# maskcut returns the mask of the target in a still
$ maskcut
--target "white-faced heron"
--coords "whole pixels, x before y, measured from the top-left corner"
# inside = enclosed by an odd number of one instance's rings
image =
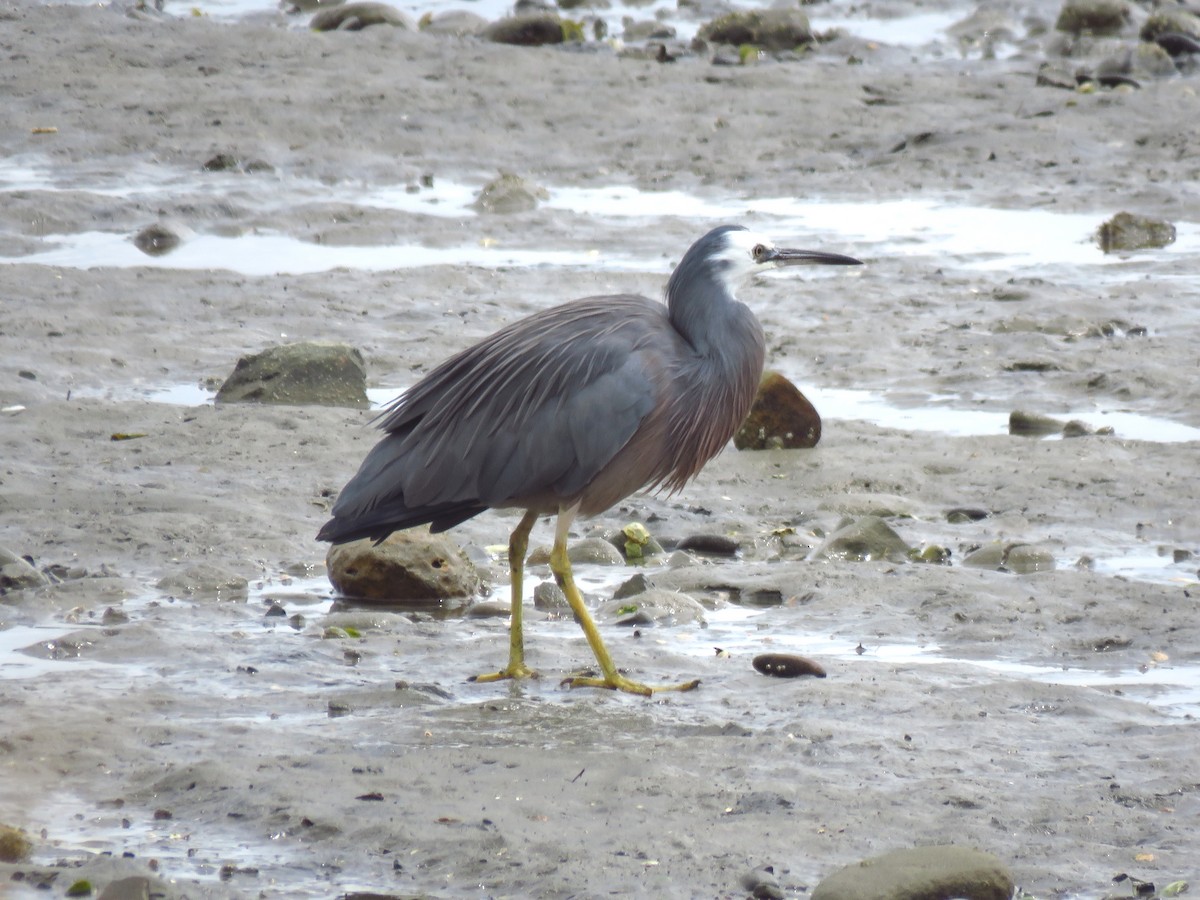
[[[381,540],[394,531],[429,523],[433,532],[442,532],[490,508],[520,508],[526,511],[509,540],[512,597],[509,662],[504,669],[474,679],[487,681],[535,675],[523,660],[522,579],[529,534],[539,514],[558,514],[550,567],[588,640],[601,672],[600,677],[572,677],[566,683],[643,693],[694,688],[698,682],[650,687],[620,675],[573,579],[567,548],[568,531],[577,516],[595,516],[642,488],[679,489],[725,446],[749,411],[762,374],[765,336],[753,313],[734,296],[736,287],[753,272],[793,264],[859,265],[858,259],[831,253],[778,248],[767,238],[735,225],[712,229],[688,250],[666,283],[665,304],[637,295],[595,296],[528,315],[442,363],[384,410],[379,427],[386,432],[341,493],[317,539],[338,543],[364,538]]]

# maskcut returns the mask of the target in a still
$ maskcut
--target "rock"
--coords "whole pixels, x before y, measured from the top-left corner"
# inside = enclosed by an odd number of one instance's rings
[[[796,9],[773,8],[762,10],[742,10],[730,12],[707,23],[700,28],[698,35],[700,39],[714,43],[738,46],[750,44],[776,51],[789,50],[816,42],[807,15]]]
[[[671,39],[676,36],[676,28],[654,20],[635,21],[627,17],[623,24],[622,39],[627,42],[638,42],[650,40],[662,40]]]
[[[662,626],[704,623],[705,609],[698,601],[686,594],[659,588],[651,588],[631,598],[614,599],[603,605],[600,613],[604,618],[615,620],[616,625],[629,626],[642,626],[657,625]]]
[[[134,245],[145,254],[156,257],[165,255],[176,249],[186,238],[186,230],[181,227],[169,225],[165,223],[156,223],[141,230],[133,239]]]
[[[1142,41],[1160,43],[1160,39],[1168,35],[1180,36],[1191,39],[1197,48],[1186,52],[1200,52],[1200,15],[1181,7],[1159,7],[1149,15],[1139,30],[1139,37]],[[1171,52],[1171,46],[1163,45],[1172,56],[1180,54]],[[1180,44],[1176,42],[1180,49],[1187,47],[1186,43]]]
[[[479,213],[508,214],[535,210],[541,200],[548,199],[549,195],[545,189],[514,174],[504,173],[483,187],[472,206]]]
[[[366,539],[330,546],[326,560],[329,580],[339,594],[361,600],[423,603],[468,598],[474,595],[482,585],[479,573],[459,546],[445,534],[431,534],[422,528],[395,532],[379,543]]]
[[[151,884],[150,879],[144,876],[129,876],[109,882],[99,894],[98,900],[149,900],[151,893]]]
[[[22,862],[28,858],[32,852],[33,844],[24,831],[7,825],[0,824],[0,862],[9,863],[17,863]]]
[[[1009,435],[1038,436],[1061,433],[1064,423],[1051,417],[1020,411],[1014,411],[1010,413],[1009,424]]]
[[[1056,560],[1053,554],[1046,549],[1027,544],[1014,544],[1009,547],[1004,560],[1004,567],[1018,574],[1029,574],[1045,571],[1053,571],[1056,567]]]
[[[1099,36],[1109,36],[1119,34],[1131,20],[1131,11],[1125,0],[1066,0],[1061,9],[1055,26],[1057,30],[1077,34],[1087,32]]]
[[[765,866],[750,871],[742,875],[739,880],[741,886],[753,900],[782,900],[786,896],[774,874],[773,867]]]
[[[1173,32],[1166,32],[1156,36],[1155,43],[1162,48],[1173,60],[1182,57],[1187,57],[1194,54],[1200,54],[1200,39],[1192,36]]]
[[[51,581],[41,572],[26,560],[8,549],[0,547],[0,596],[12,591],[47,586]]]
[[[928,846],[895,851],[847,866],[821,881],[812,893],[811,900],[945,900],[952,897],[961,900],[1010,900],[1015,889],[1013,878],[1001,861],[991,854],[974,849],[952,846]]]
[[[623,565],[625,561],[620,551],[604,538],[594,537],[574,542],[568,545],[568,559],[573,564]],[[549,563],[551,548],[542,545],[530,553],[527,560],[527,565],[544,565]]]
[[[506,618],[510,616],[512,611],[509,601],[489,600],[473,604],[467,610],[465,615],[469,618],[483,619],[488,618]]]
[[[1101,225],[1097,233],[1098,242],[1105,253],[1163,247],[1170,245],[1176,240],[1176,227],[1165,220],[1147,216],[1141,216],[1121,211]]]
[[[755,670],[765,675],[782,678],[793,678],[803,676],[813,676],[821,678],[825,678],[827,674],[823,667],[814,661],[799,655],[780,653],[767,653],[755,656],[752,663]]]
[[[947,521],[953,524],[960,524],[978,521],[991,517],[991,513],[987,510],[978,508],[964,507],[957,507],[947,511],[945,515]]]
[[[613,593],[613,600],[619,600],[634,597],[645,592],[653,586],[645,574],[639,572],[621,584]]]
[[[513,16],[492,23],[483,30],[482,35],[485,39],[493,42],[524,46],[535,46],[564,43],[563,23],[556,14],[547,12]]]
[[[632,522],[626,525],[619,531],[606,534],[606,539],[621,552],[626,560],[637,562],[664,552],[664,548],[650,533],[642,523]]]
[[[1015,543],[1011,544],[993,543],[976,548],[963,557],[962,564],[966,566],[1002,571],[1009,571],[1019,574],[1029,574],[1042,571],[1050,571],[1056,569],[1056,559],[1050,551],[1027,544]]]
[[[541,610],[553,610],[558,611],[570,609],[570,605],[564,593],[556,583],[547,581],[539,584],[535,587],[533,594],[534,608]]]
[[[303,342],[269,348],[263,352],[240,358],[233,372],[221,386],[216,396],[217,403],[250,402],[289,405],[316,405],[367,408],[365,364],[361,352],[345,344],[320,342]]]
[[[421,19],[420,26],[422,32],[445,37],[460,37],[481,35],[489,24],[482,16],[465,10],[450,10],[433,15],[428,14]]]
[[[310,29],[320,32],[337,30],[346,31],[357,31],[371,26],[384,24],[408,30],[417,30],[415,21],[404,13],[392,6],[378,2],[355,2],[320,10],[313,17],[309,24]]]
[[[677,549],[705,555],[725,556],[731,557],[737,554],[741,548],[740,542],[733,538],[717,534],[694,534],[686,537],[678,543]]]
[[[897,562],[907,560],[910,548],[886,522],[876,516],[864,516],[840,528],[829,537],[817,552],[817,558],[856,561],[890,560]]]
[[[821,418],[814,406],[788,379],[776,372],[767,372],[760,383],[755,400],[747,417],[734,436],[734,445],[740,450],[812,448],[819,442],[821,434]]]
[[[248,582],[246,578],[238,574],[208,563],[200,563],[178,573],[174,573],[160,578],[156,586],[160,590],[172,596],[211,600],[244,602],[248,596]]]

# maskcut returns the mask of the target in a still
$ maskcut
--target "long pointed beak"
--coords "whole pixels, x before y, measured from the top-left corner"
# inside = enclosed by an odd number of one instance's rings
[[[828,252],[793,249],[782,249],[776,248],[766,261],[772,262],[781,266],[804,265],[863,265],[861,261],[852,257]]]

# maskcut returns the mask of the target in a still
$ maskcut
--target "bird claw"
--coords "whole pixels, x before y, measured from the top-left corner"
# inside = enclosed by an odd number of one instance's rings
[[[509,679],[517,680],[527,678],[536,679],[540,677],[538,671],[521,664],[515,665],[511,664],[504,669],[496,672],[470,676],[467,680],[473,683],[489,683]]]
[[[645,685],[618,674],[606,677],[570,676],[560,681],[560,687],[576,688],[587,687],[622,691],[648,697],[660,692],[681,692],[693,690],[700,684],[700,679],[695,679],[678,685]]]

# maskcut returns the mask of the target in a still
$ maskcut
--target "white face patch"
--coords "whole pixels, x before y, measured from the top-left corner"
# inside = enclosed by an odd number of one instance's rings
[[[774,241],[762,234],[752,231],[729,231],[724,234],[724,246],[710,257],[722,261],[726,265],[716,267],[730,294],[735,294],[737,288],[750,276],[765,269],[775,268],[777,264],[770,262],[758,262],[754,249],[762,247],[772,251],[775,247]]]

